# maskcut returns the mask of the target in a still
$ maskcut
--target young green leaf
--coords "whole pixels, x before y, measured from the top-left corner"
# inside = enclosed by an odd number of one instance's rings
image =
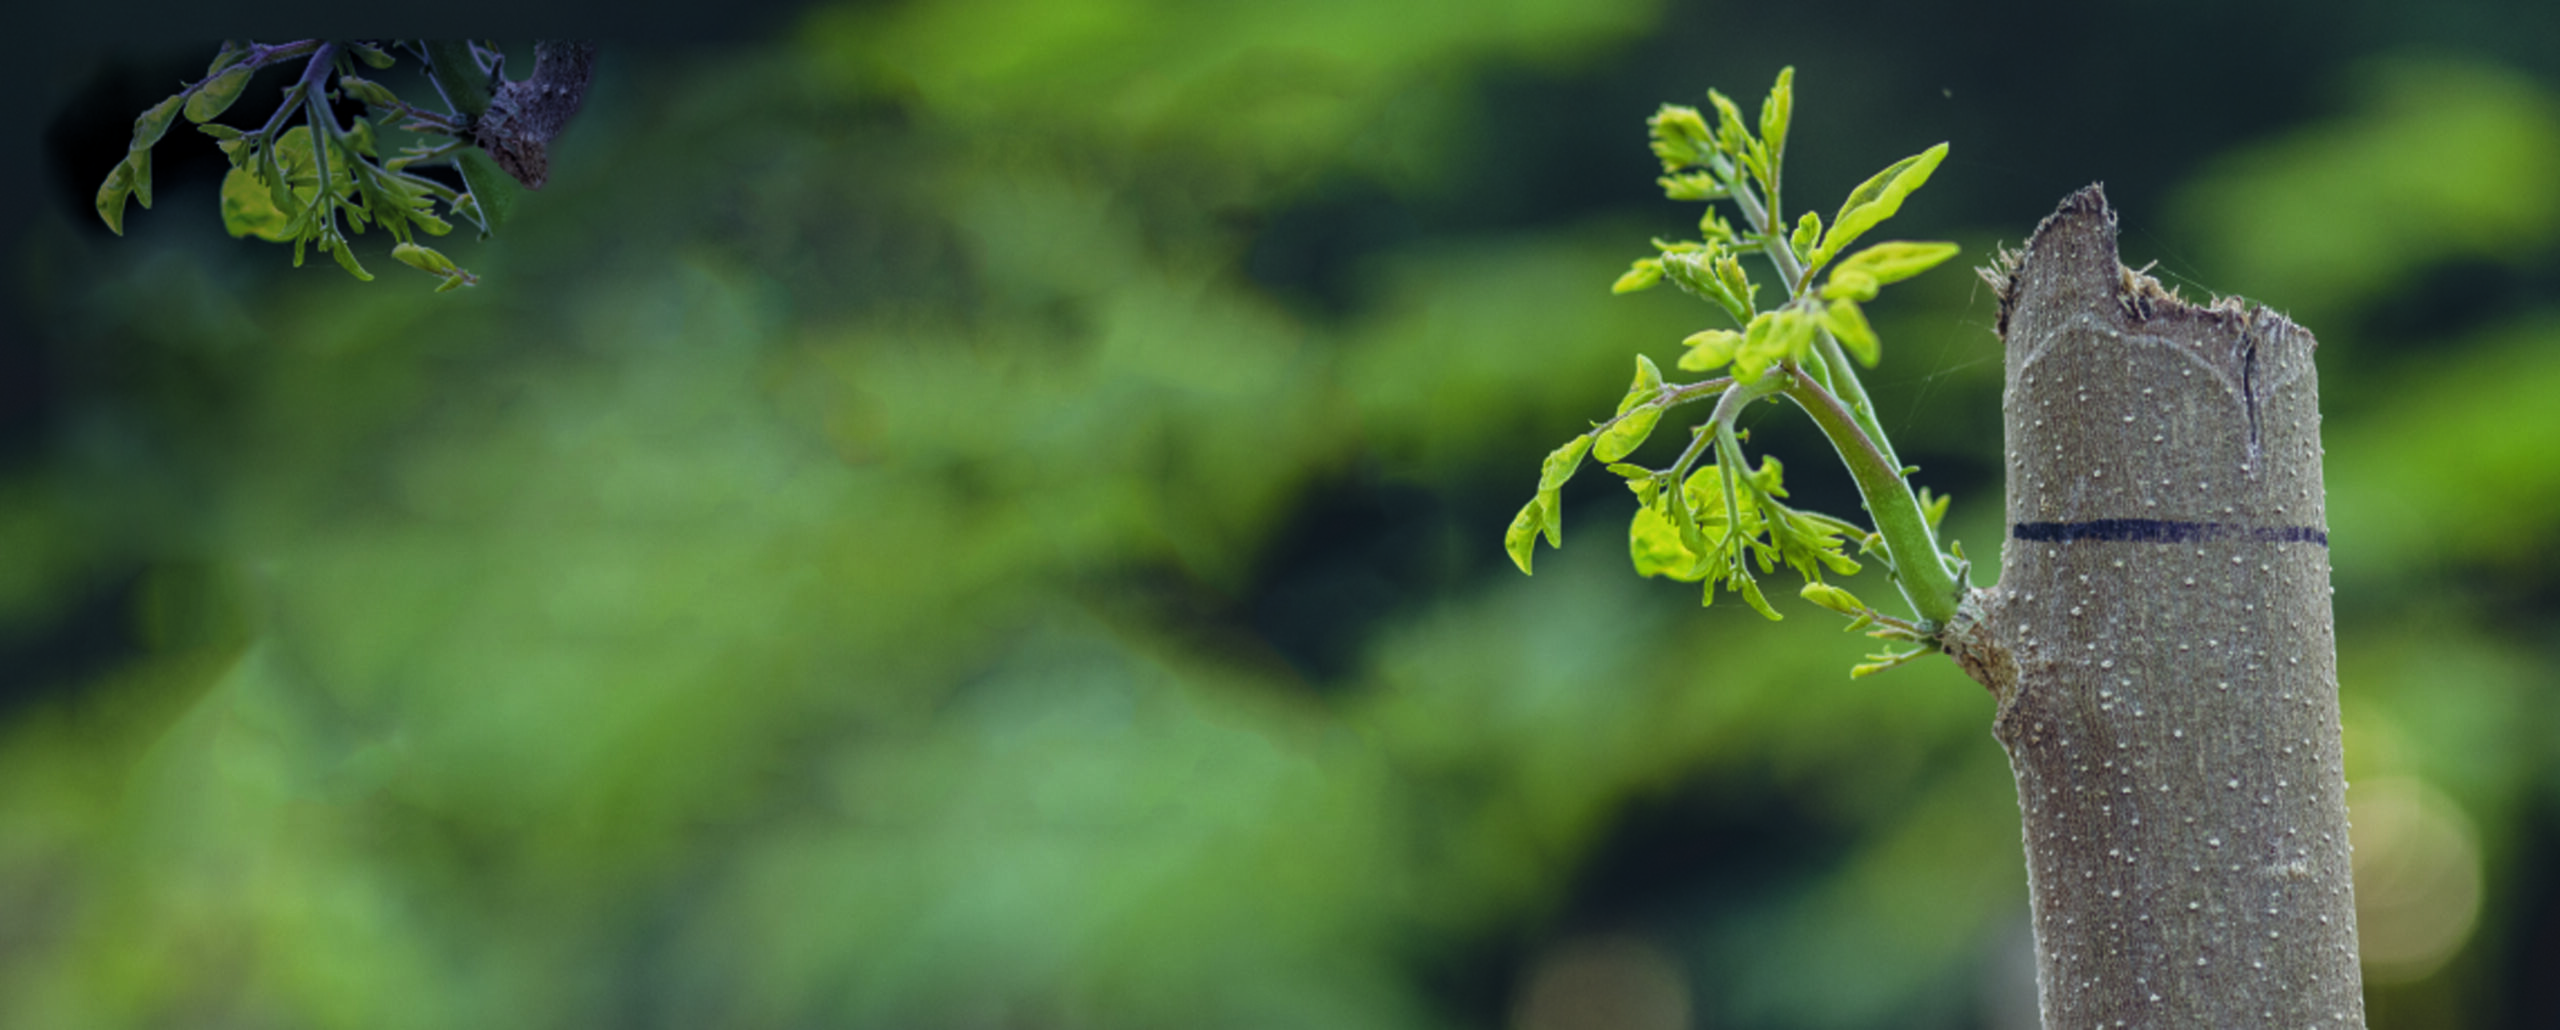
[[[323,249],[331,253],[342,268],[361,281],[373,281],[374,277],[359,264],[353,255],[344,236],[329,231],[320,238],[320,244]]]
[[[247,65],[235,65],[204,83],[185,101],[184,112],[189,121],[196,123],[208,122],[220,116],[241,96],[255,69]]]
[[[1543,506],[1540,499],[1534,498],[1516,514],[1505,534],[1504,543],[1507,553],[1524,574],[1532,574],[1532,559],[1535,545],[1543,519]]]
[[[1961,248],[1955,243],[1890,241],[1876,244],[1840,261],[1833,272],[1835,278],[1844,273],[1862,274],[1872,278],[1879,285],[1890,284],[1911,278],[1934,267],[1959,253]]]
[[[254,236],[272,242],[282,242],[292,237],[289,225],[291,219],[273,204],[273,194],[252,172],[235,167],[226,174],[221,191],[221,211],[225,227],[233,237]]]
[[[129,151],[126,163],[130,168],[130,178],[133,196],[145,209],[152,208],[153,201],[151,166],[151,149]]]
[[[287,173],[284,157],[280,155],[281,143],[271,143],[256,150],[253,172],[256,181],[267,189],[272,206],[279,210],[298,209]]]
[[[411,243],[402,243],[394,246],[393,257],[416,268],[442,277],[443,281],[435,291],[440,293],[464,286],[477,285],[477,278],[434,249]]]
[[[1722,307],[1738,324],[1747,322],[1751,316],[1751,306],[1747,291],[1738,294],[1721,272],[1721,263],[1732,263],[1720,248],[1697,247],[1667,251],[1660,260],[1665,276],[1684,291],[1708,300]]]
[[[1783,498],[1789,496],[1783,485],[1784,464],[1780,459],[1773,455],[1764,455],[1758,467],[1747,471],[1745,478],[1759,493],[1770,497]]]
[[[1845,589],[1822,582],[1808,582],[1800,591],[1800,596],[1820,606],[1845,615],[1862,616],[1867,610],[1867,606]]]
[[[494,93],[493,77],[480,61],[476,45],[465,39],[436,39],[422,42],[431,79],[456,113],[466,119],[477,120],[486,114]]]
[[[1739,159],[1749,152],[1750,133],[1737,106],[1718,90],[1709,89],[1708,98],[1718,114],[1715,141],[1719,149]]]
[[[1923,648],[1901,653],[1886,653],[1869,655],[1870,662],[1854,666],[1850,673],[1852,679],[1860,678],[1893,668],[1933,653],[1930,649]]]
[[[1760,137],[1774,153],[1782,156],[1792,114],[1792,84],[1795,68],[1788,66],[1781,69],[1768,97],[1760,110]]]
[[[1642,407],[1627,413],[1607,429],[1601,432],[1592,448],[1593,455],[1604,462],[1615,462],[1632,452],[1645,441],[1663,414],[1661,407]]]
[[[1666,172],[1675,172],[1707,163],[1713,152],[1712,137],[1699,111],[1688,106],[1664,104],[1648,121],[1652,150],[1660,160]]]
[[[1855,575],[1861,567],[1858,562],[1844,553],[1845,544],[1836,521],[1825,518],[1818,524],[1815,518],[1800,518],[1794,521],[1798,528],[1791,539],[1801,555],[1791,553],[1789,562],[1813,576],[1811,565],[1818,565],[1842,576]],[[1810,558],[1809,563],[1798,558]]]
[[[1734,357],[1732,373],[1737,381],[1747,384],[1757,383],[1766,370],[1774,364],[1782,354],[1781,349],[1771,344],[1771,335],[1778,312],[1764,312],[1753,318],[1744,331],[1744,338]]]
[[[1662,576],[1682,581],[1694,581],[1703,575],[1697,555],[1683,544],[1679,530],[1666,515],[1650,505],[1639,508],[1630,525],[1629,548],[1631,559],[1637,573],[1646,577]]]
[[[397,96],[389,89],[377,83],[350,74],[341,76],[339,80],[340,89],[348,96],[373,106],[388,108],[396,107],[399,102]]]
[[[378,70],[389,69],[396,61],[390,54],[375,46],[362,42],[349,43],[349,49],[371,68]]]
[[[1951,495],[1932,495],[1930,489],[1924,486],[1918,491],[1918,498],[1925,521],[1932,530],[1936,529],[1946,513],[1952,501]]]
[[[1737,232],[1717,208],[1710,205],[1702,214],[1699,226],[1702,242],[1709,245],[1731,246],[1738,237]]]
[[[1819,240],[1822,224],[1819,215],[1808,210],[1801,216],[1789,242],[1790,249],[1800,262],[1809,261],[1815,245]]]
[[[1638,498],[1640,506],[1651,506],[1660,492],[1662,481],[1660,477],[1648,474],[1640,477],[1630,477],[1626,484]],[[1609,466],[1613,471],[1622,468],[1640,468],[1631,464],[1619,463]]]
[[[95,198],[95,206],[104,221],[118,235],[122,234],[122,219],[127,198],[133,191],[133,168],[130,152],[125,159],[119,161],[102,184]]]
[[[1648,289],[1658,284],[1663,277],[1663,268],[1659,259],[1637,259],[1628,271],[1620,276],[1612,286],[1612,294],[1623,294]]]
[[[1714,252],[1695,244],[1674,245],[1658,239],[1653,242],[1663,252],[1657,262],[1664,276],[1685,292],[1713,300],[1720,288],[1715,282],[1709,260]]]
[[[1689,508],[1701,521],[1718,524],[1728,521],[1731,516],[1725,505],[1724,468],[1719,465],[1711,464],[1697,468],[1683,481],[1681,495],[1686,501]],[[1753,497],[1745,491],[1737,495],[1736,502],[1747,514],[1753,506]]]
[[[1550,546],[1560,549],[1562,527],[1560,490],[1541,490],[1535,498],[1540,510],[1541,528]]]
[[[1753,300],[1756,293],[1756,285],[1750,282],[1747,274],[1737,258],[1730,254],[1724,254],[1715,263],[1716,276],[1727,296],[1733,299],[1731,306],[1736,307],[1745,312],[1757,310]],[[1737,316],[1738,322],[1745,316]]]
[[[1691,335],[1683,341],[1687,349],[1676,364],[1681,370],[1694,372],[1707,372],[1722,367],[1731,361],[1743,342],[1743,334],[1730,330],[1706,330]]]
[[[249,47],[238,41],[225,41],[209,66],[206,73],[208,77],[215,75],[247,58],[250,52]]]
[[[479,285],[479,278],[430,246],[419,246],[415,243],[399,243],[392,251],[392,256],[413,269],[442,277],[445,281],[435,285],[435,292],[446,292]]]
[[[1810,346],[1815,324],[1802,310],[1791,306],[1761,313],[1749,323],[1733,361],[1733,373],[1738,381],[1755,384],[1767,370],[1790,358],[1800,358]]]
[[[1765,143],[1756,139],[1746,138],[1743,142],[1740,156],[1744,167],[1760,185],[1766,194],[1775,195],[1777,190],[1775,158]]]
[[[1652,399],[1665,383],[1657,366],[1647,356],[1640,354],[1635,357],[1636,369],[1634,378],[1616,410],[1616,414],[1623,415],[1638,405]]]
[[[182,92],[165,99],[142,113],[135,120],[129,151],[147,151],[158,142],[175,119],[183,103],[188,102],[189,94]]]
[[[1576,437],[1552,451],[1542,463],[1539,491],[1557,490],[1567,483],[1577,470],[1584,456],[1592,448],[1593,436],[1587,433]]]
[[[1782,621],[1783,616],[1770,605],[1758,587],[1754,578],[1747,573],[1741,573],[1734,577],[1735,585],[1745,601],[1756,611],[1771,621]]]
[[[313,152],[313,138],[309,126],[295,126],[284,133],[270,149],[284,177],[279,184],[294,187],[314,187],[317,182],[317,168]]]
[[[1902,201],[1925,182],[1945,156],[1949,145],[1941,143],[1919,154],[1899,161],[1876,174],[1850,194],[1816,253],[1810,268],[1818,269],[1861,235],[1897,212]]]
[[[460,151],[455,158],[455,164],[461,173],[471,197],[484,238],[499,229],[510,217],[520,187],[486,152],[475,147]]]
[[[433,249],[411,243],[402,243],[395,246],[392,253],[395,258],[415,268],[439,275],[450,275],[461,270],[450,259]]]
[[[1823,311],[1821,322],[1846,349],[1867,367],[1874,367],[1880,358],[1880,344],[1857,303],[1846,299],[1833,300]]]
[[[1834,271],[1820,292],[1820,296],[1826,300],[1869,301],[1877,295],[1880,285],[1872,276],[1858,269],[1842,268]]]
[[[367,117],[359,116],[351,120],[344,138],[344,148],[366,158],[379,159],[374,123]],[[367,171],[371,170],[373,166],[367,165]]]
[[[1668,175],[1657,179],[1667,198],[1676,201],[1711,201],[1729,196],[1729,189],[1712,174],[1707,172],[1693,172],[1676,175]]]
[[[432,213],[433,195],[406,175],[392,178],[391,185],[399,191],[409,205],[409,221],[431,235],[442,236],[452,231],[450,225]]]

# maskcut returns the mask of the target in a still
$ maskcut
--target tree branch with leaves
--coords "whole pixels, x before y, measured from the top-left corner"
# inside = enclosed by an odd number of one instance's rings
[[[1793,103],[1793,68],[1781,72],[1753,126],[1724,94],[1710,91],[1716,125],[1695,108],[1665,104],[1649,122],[1652,148],[1662,164],[1661,188],[1674,201],[1731,201],[1745,221],[1739,229],[1710,205],[1693,240],[1654,240],[1657,255],[1638,260],[1615,284],[1616,293],[1634,292],[1667,282],[1718,307],[1733,325],[1690,334],[1679,370],[1730,374],[1701,382],[1669,383],[1650,359],[1638,355],[1636,376],[1613,416],[1554,450],[1543,464],[1538,492],[1515,518],[1505,538],[1508,553],[1528,573],[1537,538],[1561,547],[1561,490],[1588,454],[1622,477],[1641,501],[1630,531],[1630,552],[1640,574],[1703,583],[1706,604],[1728,589],[1765,617],[1779,619],[1756,580],[1784,565],[1802,576],[1801,597],[1852,618],[1851,628],[1919,648],[1875,655],[1851,671],[1862,676],[1930,653],[1942,627],[1956,616],[1969,566],[1957,545],[1941,550],[1937,534],[1948,500],[1914,488],[1877,420],[1857,370],[1877,364],[1881,346],[1862,309],[1885,286],[1925,272],[1959,252],[1953,243],[1885,242],[1842,256],[1925,182],[1947,152],[1945,143],[1894,163],[1856,188],[1829,221],[1808,210],[1790,226],[1784,218],[1782,172]],[[1791,402],[1819,425],[1853,476],[1876,525],[1872,532],[1842,518],[1789,507],[1778,460],[1749,461],[1737,420],[1753,404],[1778,397]],[[1717,403],[1673,464],[1659,470],[1621,461],[1646,440],[1668,409],[1713,397]],[[1880,556],[1909,607],[1910,619],[1879,611],[1823,577],[1858,572],[1857,554]],[[1762,309],[1743,257],[1762,257],[1785,291],[1780,304]]]
[[[374,278],[356,258],[347,238],[373,224],[390,234],[394,259],[439,277],[438,293],[477,283],[477,277],[419,239],[451,232],[450,217],[474,224],[484,239],[495,233],[512,211],[517,185],[538,190],[547,180],[549,147],[580,108],[592,79],[595,47],[587,42],[538,42],[533,72],[524,80],[508,80],[496,48],[464,41],[420,41],[400,45],[425,66],[444,110],[421,108],[357,71],[390,69],[397,61],[391,49],[373,42],[305,40],[281,44],[225,43],[203,77],[138,116],[127,153],[99,187],[95,207],[110,229],[121,235],[127,199],[152,207],[151,152],[181,116],[215,141],[231,161],[221,191],[221,214],[231,235],[291,244],[296,268],[314,245],[360,281]],[[215,121],[235,105],[259,71],[304,62],[271,114],[253,130]],[[420,139],[388,159],[382,155],[382,131],[393,124]],[[342,98],[360,101],[368,113],[341,124],[331,104]],[[459,188],[416,170],[442,165],[458,172]]]
[[[1957,252],[1953,244],[1889,242],[1839,256],[1922,184],[1947,151],[1943,144],[1891,165],[1854,191],[1828,225],[1809,212],[1787,227],[1779,177],[1791,104],[1792,70],[1781,73],[1753,131],[1728,99],[1712,92],[1715,128],[1695,109],[1666,105],[1650,123],[1672,199],[1734,202],[1746,224],[1737,230],[1711,206],[1695,240],[1663,242],[1618,280],[1621,293],[1668,281],[1718,306],[1736,326],[1693,333],[1679,368],[1728,376],[1672,384],[1643,356],[1616,413],[1547,456],[1536,496],[1512,522],[1505,545],[1525,573],[1539,535],[1561,544],[1560,489],[1588,455],[1609,463],[1641,500],[1629,536],[1636,570],[1735,591],[1767,618],[1779,617],[1754,580],[1784,564],[1804,577],[1801,595],[1880,637],[1920,645],[1855,667],[1858,676],[1943,650],[1991,693],[2019,800],[2045,1026],[2363,1026],[2312,335],[2281,314],[2231,297],[2194,306],[2119,261],[2115,214],[2096,185],[2068,197],[2025,243],[1983,271],[2001,302],[2009,530],[1998,587],[1970,589],[1962,549],[1936,539],[1947,501],[1912,487],[1857,378],[1880,350],[1860,305]],[[1788,507],[1776,459],[1749,464],[1735,420],[1752,403],[1787,398],[1818,424],[1852,474],[1876,529]],[[1669,408],[1714,397],[1715,407],[1667,469],[1624,463]],[[1913,617],[1883,614],[1823,578],[1857,570],[1848,543],[1884,559]],[[1781,304],[1761,309],[1741,258],[1762,256],[1785,288]]]

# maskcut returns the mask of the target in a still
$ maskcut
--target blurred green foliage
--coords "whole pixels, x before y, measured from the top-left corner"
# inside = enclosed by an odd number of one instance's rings
[[[1570,548],[1523,581],[1490,544],[1530,454],[1607,402],[1632,344],[1669,358],[1695,314],[1670,296],[1612,300],[1604,286],[1655,207],[1423,234],[1361,258],[1343,311],[1311,311],[1250,273],[1259,233],[1285,213],[1350,188],[1424,198],[1476,177],[1508,125],[1480,84],[1504,76],[1598,77],[1665,14],[1646,4],[1184,6],[983,2],[827,9],[775,44],[689,56],[614,53],[541,198],[468,261],[496,286],[444,296],[363,288],[323,269],[261,279],[202,225],[89,240],[78,204],[37,229],[56,258],[26,270],[68,390],[38,452],[0,477],[0,623],[16,650],[0,738],[0,1024],[15,1026],[1538,1026],[1609,985],[1668,993],[1647,1019],[1787,1027],[2013,1025],[2025,926],[2013,797],[1978,688],[1934,662],[1878,684],[1839,677],[1859,643],[1806,619],[1775,626],[1628,574],[1613,547]],[[2553,178],[2551,89],[2470,64],[2401,64],[2327,120],[2238,148],[2181,189],[2174,272],[2295,310],[2322,338],[2345,702],[2360,854],[2401,863],[2361,878],[2367,939],[2397,946],[2374,974],[2375,1026],[2488,1025],[2529,1002],[2516,973],[2548,944],[2560,726],[2538,640],[2559,568],[2531,541],[2552,525],[2556,303],[2530,288],[2412,315],[2442,275],[2547,283],[2559,227],[2514,186]],[[1915,281],[1877,324],[1918,367],[1874,387],[1885,424],[1921,465],[1995,469],[1998,361],[1982,299],[1943,275]],[[1351,622],[1341,669],[1313,659],[1278,612]],[[1996,540],[1995,483],[1978,482],[1952,531]],[[1771,422],[1754,440],[1810,471],[1819,442]],[[2342,160],[2384,168],[2428,148],[2444,173],[2344,174]],[[1624,111],[1575,112],[1630,140],[1651,93]],[[2479,923],[2408,917],[2459,910],[2467,854]],[[1982,249],[2031,223],[1941,233]],[[1576,505],[1629,504],[1604,482]]]

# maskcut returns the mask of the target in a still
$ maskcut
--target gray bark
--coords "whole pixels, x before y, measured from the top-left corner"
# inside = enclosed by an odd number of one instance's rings
[[[2011,757],[2022,817],[2046,1027],[2363,1027],[2364,1019],[2354,924],[2312,335],[2277,313],[2231,301],[2190,305],[2119,263],[2114,215],[2094,185],[2067,199],[2007,267],[1986,271],[2002,292],[2009,539],[1997,588],[1973,592],[1946,637],[1948,649],[1998,700],[1993,732]]]
[[[529,189],[540,189],[547,181],[548,149],[580,109],[593,78],[596,47],[591,41],[537,41],[534,70],[526,80],[508,81],[499,75],[485,113],[473,121],[473,142],[491,155],[499,166]]]

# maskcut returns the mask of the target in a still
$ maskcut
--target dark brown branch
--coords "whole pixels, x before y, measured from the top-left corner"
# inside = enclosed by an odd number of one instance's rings
[[[499,166],[528,188],[539,189],[547,182],[550,146],[580,109],[592,80],[596,48],[592,43],[571,41],[537,41],[534,68],[529,78],[510,82],[501,77],[485,115],[473,123],[473,142],[489,153]]]

